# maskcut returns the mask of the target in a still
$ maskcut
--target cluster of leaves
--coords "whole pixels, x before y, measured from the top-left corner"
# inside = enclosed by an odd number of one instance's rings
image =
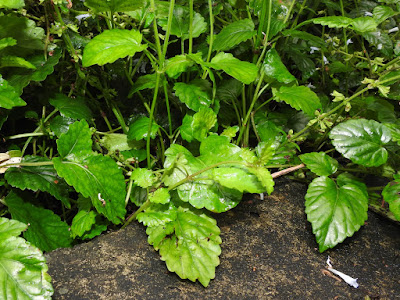
[[[270,0],[188,1],[123,0],[43,1],[37,6],[21,0],[0,1],[0,123],[6,144],[0,157],[1,185],[5,187],[1,193],[0,217],[0,236],[3,225],[7,246],[0,257],[12,257],[15,277],[7,269],[0,269],[0,280],[10,294],[47,298],[52,294],[43,258],[37,250],[49,251],[95,237],[109,228],[125,227],[134,219],[147,227],[148,241],[158,251],[170,271],[207,286],[214,277],[221,250],[220,231],[215,221],[207,212],[223,213],[238,205],[244,193],[272,193],[276,176],[296,169],[295,177],[310,181],[305,200],[305,209],[321,252],[334,247],[359,230],[366,220],[368,207],[377,208],[376,200],[382,198],[389,206],[387,212],[392,218],[400,220],[400,176],[397,172],[400,161],[400,126],[396,101],[400,101],[400,91],[396,84],[400,79],[400,65],[397,20],[400,10],[400,1],[328,1],[317,2],[306,9],[307,2]],[[364,182],[372,175],[386,185],[369,189]],[[17,236],[22,233],[27,242]]]

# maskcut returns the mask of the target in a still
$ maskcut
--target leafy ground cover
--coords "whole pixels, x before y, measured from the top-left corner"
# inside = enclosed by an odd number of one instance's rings
[[[391,218],[400,220],[399,174],[400,126],[398,119],[400,48],[397,25],[400,3],[395,0],[365,1],[277,1],[273,0],[185,1],[126,0],[42,1],[2,0],[0,4],[0,125],[2,129],[1,177],[0,234],[16,247],[2,247],[0,254],[0,277],[7,295],[16,295],[20,298],[49,298],[52,292],[41,251],[67,247],[96,236],[109,229],[124,228],[135,219],[147,227],[148,241],[158,251],[170,270],[184,279],[197,280],[206,287],[214,277],[221,250],[220,228],[207,212],[223,213],[235,207],[241,200],[244,193],[273,193],[274,178],[287,174],[309,183],[304,206],[321,252],[334,247],[355,233],[366,221],[368,208],[383,210]],[[369,187],[364,183],[372,177],[379,183]]]

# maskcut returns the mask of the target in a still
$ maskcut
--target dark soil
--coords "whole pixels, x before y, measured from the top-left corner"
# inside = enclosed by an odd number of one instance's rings
[[[369,213],[369,218],[363,229],[334,249],[319,254],[311,227],[304,212],[304,198],[306,186],[283,179],[277,182],[275,192],[263,201],[259,200],[257,195],[242,201],[237,208],[216,217],[222,232],[222,248],[221,263],[216,272],[216,279],[212,280],[208,288],[204,288],[201,284],[179,279],[174,273],[169,273],[164,263],[160,260],[157,252],[147,243],[145,229],[142,225],[135,223],[124,230],[101,236],[90,242],[67,249],[59,249],[46,255],[55,290],[54,299],[253,299],[369,299],[400,299],[400,227],[373,213]],[[353,277],[358,277],[359,288],[355,288],[322,274],[328,254],[331,258],[334,268]]]

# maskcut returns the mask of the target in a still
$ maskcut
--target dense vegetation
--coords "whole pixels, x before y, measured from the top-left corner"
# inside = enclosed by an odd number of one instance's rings
[[[148,241],[157,250],[170,271],[207,286],[214,277],[221,250],[220,229],[208,212],[224,213],[238,205],[244,193],[273,193],[275,177],[288,174],[309,184],[305,200],[305,210],[321,252],[334,247],[359,230],[366,220],[368,207],[400,221],[400,127],[399,116],[400,45],[398,28],[400,0],[342,0],[338,1],[252,0],[201,1],[103,0],[0,0],[0,123],[2,140],[0,158],[0,282],[7,299],[49,299],[53,292],[42,252],[70,246],[92,238],[109,229],[123,228],[135,219],[147,227]]]

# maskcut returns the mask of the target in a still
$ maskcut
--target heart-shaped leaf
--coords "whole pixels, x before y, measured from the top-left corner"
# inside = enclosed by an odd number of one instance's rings
[[[357,119],[359,120],[351,120],[341,123],[332,129],[330,136],[331,140],[337,151],[341,153],[345,157],[351,160],[355,163],[368,167],[379,166],[385,163],[388,157],[388,153],[384,145],[388,143],[391,139],[391,135],[390,130],[383,125],[373,120]]]
[[[159,250],[162,260],[166,262],[168,270],[176,273],[180,278],[194,281],[198,280],[203,286],[207,287],[211,279],[215,278],[215,269],[219,264],[219,256],[221,252],[220,245],[222,241],[220,237],[220,230],[216,224],[216,221],[206,215],[193,212],[191,210],[179,207],[175,219],[167,224],[147,228],[146,232],[149,236],[148,241],[157,250]]]
[[[77,120],[85,119],[89,123],[92,117],[92,113],[86,103],[84,99],[80,97],[74,98],[70,98],[65,95],[61,94],[57,94],[55,97],[49,100],[50,104],[57,108],[63,116],[71,118]]]
[[[132,56],[137,52],[143,51],[147,46],[142,44],[142,35],[139,31],[133,30],[111,29],[113,30],[106,30],[92,39],[85,47],[82,59],[82,66],[87,67],[95,64],[102,65],[113,62],[120,58],[123,58],[127,56]]]
[[[26,229],[27,225],[17,221],[4,218],[0,218],[0,285],[3,299],[19,299],[23,300],[38,299],[50,300],[53,293],[53,289],[51,285],[51,279],[47,272],[48,269],[45,258],[39,249],[33,246],[22,238],[18,237],[22,230]]]
[[[338,176],[338,183],[327,177],[319,177],[313,180],[309,186],[305,198],[306,213],[308,221],[312,223],[313,232],[319,245],[319,251],[322,252],[339,244],[359,230],[367,219],[368,201],[368,194],[365,185],[360,183],[354,184],[351,180],[347,180],[342,174]]]

